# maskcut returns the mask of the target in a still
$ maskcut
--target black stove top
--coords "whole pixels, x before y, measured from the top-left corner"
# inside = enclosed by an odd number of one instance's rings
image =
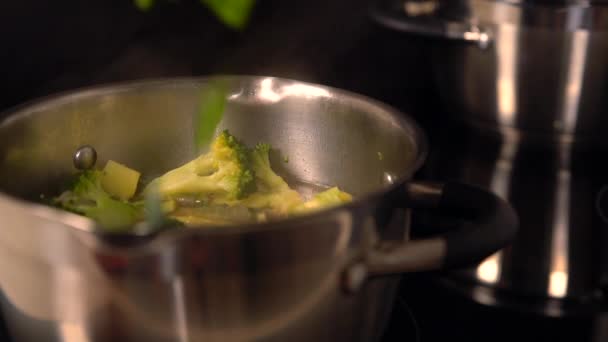
[[[362,93],[393,105],[414,117],[427,132],[432,149],[446,123],[432,82],[429,49],[432,42],[382,29],[368,18],[368,0],[344,0],[270,1],[260,2],[249,28],[242,35],[230,32],[217,23],[191,0],[164,7],[145,16],[125,7],[123,1],[90,1],[91,12],[81,9],[77,22],[72,22],[74,1],[56,1],[41,12],[40,3],[33,0],[19,1],[0,4],[0,21],[19,39],[5,40],[3,49],[11,54],[0,54],[0,66],[5,84],[11,84],[10,91],[0,93],[0,109],[46,94],[93,84],[143,78],[221,73],[271,75],[321,83]],[[383,341],[548,341],[594,341],[592,319],[574,318],[549,318],[482,306],[441,286],[436,273],[403,276],[400,292]],[[45,50],[37,46],[39,32],[47,32]],[[79,26],[86,26],[85,34],[73,35]],[[42,17],[36,30],[30,28],[38,16]],[[122,25],[116,25],[110,18],[120,18]],[[100,44],[106,44],[107,49],[98,49]],[[87,25],[87,16],[95,19]]]
[[[515,312],[483,306],[448,290],[438,282],[436,276],[428,275],[404,276],[399,296],[394,305],[392,318],[388,325],[382,342],[397,341],[420,341],[424,342],[449,341],[577,341],[602,342],[594,321],[587,318],[550,318],[519,312]]]

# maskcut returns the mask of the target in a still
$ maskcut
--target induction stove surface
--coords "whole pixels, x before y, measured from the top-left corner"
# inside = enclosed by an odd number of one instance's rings
[[[438,282],[435,275],[405,276],[402,281],[400,294],[394,304],[393,314],[381,342],[400,341],[416,341],[427,342],[450,341],[483,342],[493,341],[574,341],[599,342],[604,340],[606,327],[601,322],[586,318],[551,318],[523,312],[511,311],[481,305],[455,292],[449,291]]]

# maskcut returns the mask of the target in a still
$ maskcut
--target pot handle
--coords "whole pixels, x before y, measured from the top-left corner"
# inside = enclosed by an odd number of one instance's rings
[[[491,192],[474,186],[460,183],[448,183],[442,184],[413,182],[405,185],[405,190],[398,195],[398,201],[413,209],[434,209],[449,212],[451,216],[466,219],[458,229],[430,238],[405,242],[382,242],[369,249],[362,258],[347,268],[342,282],[347,291],[355,291],[364,283],[365,279],[369,276],[464,267],[477,263],[509,244],[514,238],[518,229],[518,216],[510,204]]]
[[[425,36],[442,38],[473,43],[477,44],[481,49],[487,48],[491,42],[491,36],[489,31],[481,27],[462,21],[457,21],[446,19],[441,19],[437,13],[441,3],[437,0],[376,0],[371,9],[371,17],[380,24],[389,28],[399,31],[418,34]]]

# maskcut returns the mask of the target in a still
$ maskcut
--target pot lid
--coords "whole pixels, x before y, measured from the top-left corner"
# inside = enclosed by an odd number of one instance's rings
[[[604,31],[608,29],[608,20],[604,20],[608,12],[608,0],[467,0],[469,11],[469,19],[480,20],[496,24],[507,23],[523,27],[541,27],[557,31],[589,30],[596,31]]]
[[[436,36],[453,36],[460,40],[466,27],[474,27],[477,32],[491,32],[496,26],[505,24],[512,25],[522,28],[543,28],[561,34],[560,32],[584,30],[591,31],[608,31],[608,0],[375,0],[373,15],[381,24],[398,30]],[[446,34],[451,30],[459,31],[454,34]]]
[[[499,24],[510,24],[522,27],[541,27],[557,31],[588,30],[608,30],[608,7],[608,0],[461,0],[457,1],[449,0],[430,0],[437,3],[439,10],[435,13],[445,18],[458,18],[474,23]]]

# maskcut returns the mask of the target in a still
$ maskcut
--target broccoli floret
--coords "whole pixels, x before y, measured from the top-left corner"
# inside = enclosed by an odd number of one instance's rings
[[[54,199],[54,203],[58,206],[64,209],[90,218],[96,221],[105,229],[113,231],[129,228],[141,218],[141,208],[135,205],[114,198],[103,189],[101,182],[103,172],[99,170],[88,170],[81,173],[70,189],[64,192],[59,196]]]
[[[290,209],[300,204],[304,201],[298,192],[290,188],[286,181],[274,172],[271,167],[269,153],[271,148],[270,144],[260,143],[255,146],[251,153],[251,157],[252,167],[254,171],[257,191],[241,201],[245,206],[255,209],[259,209],[270,210],[272,216],[286,216]]]
[[[252,152],[252,163],[255,174],[258,191],[245,200],[248,207],[261,208],[268,208],[273,209],[275,214],[279,214],[279,216],[288,216],[294,214],[303,214],[343,204],[352,201],[352,196],[336,187],[331,188],[325,191],[318,193],[310,200],[305,202],[298,192],[290,188],[283,178],[278,175],[272,170],[270,162],[269,153],[271,148],[269,144],[259,143]]]
[[[230,204],[243,198],[255,190],[255,176],[251,166],[250,151],[244,144],[225,130],[212,143],[210,151],[187,163],[162,175],[151,182],[146,189],[154,186],[163,198],[168,198],[186,195],[194,195],[208,202],[218,204]]]
[[[290,187],[282,178],[274,172],[271,167],[269,153],[270,155],[271,145],[264,143],[258,143],[253,150],[251,154],[252,165],[255,175],[256,181],[261,191],[276,191],[285,189]]]
[[[336,206],[343,204],[348,203],[352,201],[352,196],[349,194],[340,190],[338,187],[332,187],[332,188],[316,194],[309,200],[299,205],[292,208],[291,213],[296,214],[300,214],[307,213]]]

